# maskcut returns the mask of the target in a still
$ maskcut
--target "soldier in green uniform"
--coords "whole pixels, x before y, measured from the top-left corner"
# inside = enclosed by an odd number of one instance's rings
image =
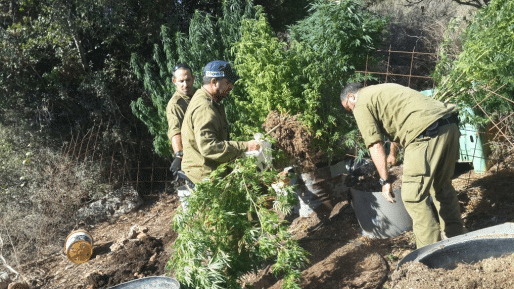
[[[390,202],[396,202],[388,178],[387,162],[382,140],[384,136],[405,148],[402,182],[402,199],[406,209],[413,221],[413,230],[416,237],[416,244],[419,248],[441,240],[441,230],[447,238],[468,232],[462,222],[457,196],[451,182],[459,151],[459,142],[458,113],[455,106],[445,104],[409,88],[396,84],[384,84],[374,85],[363,88],[362,84],[353,83],[346,86],[341,93],[341,104],[348,112],[352,112],[380,176],[383,196]],[[440,225],[431,208],[430,195],[439,215]]]
[[[239,78],[232,69],[229,63],[219,60],[208,63],[203,70],[204,74],[201,89],[196,91],[186,111],[181,131],[184,150],[184,155],[182,163],[182,169],[191,182],[195,184],[204,179],[222,163],[228,162],[240,156],[247,151],[259,150],[260,146],[256,140],[247,141],[229,141],[229,126],[222,101],[233,88],[235,83]]]
[[[192,97],[195,91],[194,90],[193,85],[195,78],[190,67],[185,64],[179,64],[174,67],[172,81],[176,87],[176,91],[168,103],[166,110],[168,125],[168,130],[167,134],[169,139],[170,139],[175,157],[170,168],[175,176],[181,168],[181,162],[183,155],[183,148],[181,134],[181,128],[185,112]]]

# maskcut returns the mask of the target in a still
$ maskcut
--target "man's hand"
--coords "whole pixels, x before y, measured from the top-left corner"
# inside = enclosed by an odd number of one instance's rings
[[[390,166],[395,166],[397,163],[396,156],[399,149],[399,144],[394,142],[390,142],[390,151],[388,156],[387,157],[387,164]]]
[[[389,154],[387,158],[387,164],[391,166],[395,166],[397,164],[396,159],[397,158],[393,155]]]
[[[172,172],[173,177],[176,177],[179,170],[180,172],[181,168],[181,162],[182,158],[177,156],[173,161],[170,167],[170,171]]]
[[[255,140],[252,140],[248,142],[248,147],[247,151],[258,151],[260,148],[260,144],[259,142]]]
[[[382,186],[382,194],[385,199],[390,203],[396,203],[396,200],[394,200],[395,196],[395,195],[392,190],[392,186],[390,183],[386,183],[386,184]]]

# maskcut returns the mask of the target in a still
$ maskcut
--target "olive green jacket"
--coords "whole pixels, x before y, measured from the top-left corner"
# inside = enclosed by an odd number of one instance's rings
[[[387,137],[392,141],[396,142],[405,147],[410,143],[435,121],[442,117],[457,111],[457,108],[453,105],[448,105],[429,97],[423,95],[417,91],[397,84],[388,83],[386,84],[373,85],[361,89],[358,93],[357,102],[354,108],[353,113],[360,131],[367,147],[375,143],[383,140],[383,136]]]
[[[211,172],[217,168],[219,164],[228,162],[242,155],[247,149],[247,142],[237,141],[229,141],[229,127],[223,104],[214,102],[208,92],[203,87],[196,91],[187,109],[182,126],[181,132],[184,155],[182,161],[182,169],[193,183],[196,183],[203,179],[208,177]]]
[[[187,109],[188,105],[191,100],[191,97],[182,94],[176,91],[168,103],[166,109],[166,113],[168,124],[168,128],[167,137],[171,140],[173,136],[181,133],[181,128],[184,116]]]

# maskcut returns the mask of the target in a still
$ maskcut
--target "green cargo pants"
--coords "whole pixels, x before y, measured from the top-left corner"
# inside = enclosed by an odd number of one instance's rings
[[[449,124],[440,127],[437,136],[417,138],[405,148],[404,163],[402,182],[402,199],[406,209],[413,221],[413,232],[415,233],[417,249],[441,240],[441,230],[448,237],[456,236],[467,232],[460,215],[460,209],[456,192],[452,185],[451,180],[454,173],[455,164],[458,159],[459,149],[459,139],[460,133],[457,124]],[[431,207],[429,196],[430,195],[439,215],[440,224],[439,225]]]

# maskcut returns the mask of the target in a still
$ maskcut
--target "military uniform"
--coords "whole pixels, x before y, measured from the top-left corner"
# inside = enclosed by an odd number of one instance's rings
[[[457,124],[450,121],[448,117],[456,114],[456,107],[444,104],[432,98],[424,96],[415,90],[396,84],[382,84],[362,88],[358,93],[358,98],[353,111],[357,124],[367,146],[382,140],[383,134],[396,143],[400,143],[405,149],[403,174],[402,179],[402,199],[406,208],[413,220],[413,228],[418,248],[441,240],[439,224],[431,209],[429,195],[439,213],[441,230],[449,237],[455,236],[467,232],[463,225],[457,196],[451,182],[459,151],[459,139],[460,133]],[[428,137],[427,131],[432,132]]]
[[[187,109],[188,105],[192,97],[184,95],[177,91],[176,91],[168,103],[166,109],[166,113],[168,124],[168,128],[167,137],[171,140],[173,136],[181,133],[181,128],[184,116]]]
[[[247,142],[239,141],[229,141],[229,128],[223,104],[214,102],[208,92],[203,88],[197,90],[192,99],[185,114],[181,132],[184,156],[182,160],[182,169],[190,180],[195,184],[203,179],[208,177],[211,172],[217,168],[219,164],[228,162],[242,155],[248,148]]]

